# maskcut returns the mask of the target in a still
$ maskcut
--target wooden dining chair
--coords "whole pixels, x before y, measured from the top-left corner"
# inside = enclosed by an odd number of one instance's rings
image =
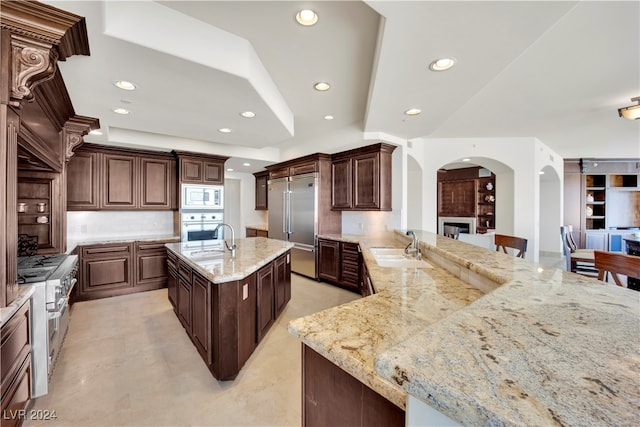
[[[516,257],[524,258],[527,248],[527,244],[528,240],[523,238],[499,234],[495,234],[494,238],[494,242],[496,246],[496,251],[502,249],[504,253],[508,253],[506,248],[511,248],[519,251],[516,255]]]
[[[566,258],[566,270],[572,272],[583,275],[595,277],[598,273],[594,263],[594,251],[590,249],[578,249],[572,234],[572,226],[561,226],[560,231],[564,254]]]
[[[455,239],[459,239],[460,229],[460,228],[456,226],[452,226],[446,225],[443,228],[443,236]]]
[[[598,280],[603,281],[606,272],[610,272],[617,286],[626,287],[622,282],[619,276],[621,274],[630,277],[640,279],[640,257],[628,255],[622,253],[606,252],[594,250],[595,260],[595,266],[598,270]]]

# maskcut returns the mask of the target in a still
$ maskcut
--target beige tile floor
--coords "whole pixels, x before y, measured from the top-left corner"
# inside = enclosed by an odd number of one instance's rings
[[[51,381],[49,394],[34,400],[33,409],[55,411],[57,419],[49,421],[26,420],[24,426],[298,426],[301,421],[301,379],[300,342],[286,331],[290,320],[356,299],[358,295],[326,284],[312,281],[294,274],[292,278],[292,300],[234,381],[219,382],[212,377],[181,326],[168,301],[166,289],[75,304],[72,312],[70,329]]]

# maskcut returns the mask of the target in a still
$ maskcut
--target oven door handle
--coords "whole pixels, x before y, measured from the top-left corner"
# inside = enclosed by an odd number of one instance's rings
[[[58,300],[57,305],[58,309],[52,310],[48,310],[48,319],[51,320],[56,319],[62,316],[63,312],[66,310],[68,302],[68,298],[66,297],[62,297]]]

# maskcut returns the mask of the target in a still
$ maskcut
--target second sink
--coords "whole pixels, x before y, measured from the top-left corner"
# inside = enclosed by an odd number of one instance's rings
[[[370,249],[370,251],[379,266],[384,267],[407,268],[433,268],[433,266],[424,260],[412,257],[405,254],[404,249],[396,248],[375,247]]]

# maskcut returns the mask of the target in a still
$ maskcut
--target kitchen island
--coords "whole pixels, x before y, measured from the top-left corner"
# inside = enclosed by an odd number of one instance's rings
[[[257,237],[236,240],[235,258],[223,246],[221,241],[202,241],[165,244],[168,250],[168,296],[179,320],[213,376],[219,380],[233,380],[291,298],[290,243],[277,240]]]
[[[406,408],[407,396],[458,423],[466,425],[639,425],[640,417],[636,409],[639,401],[638,380],[640,373],[640,296],[635,292],[426,232],[418,233],[423,254],[432,268],[387,268],[378,266],[370,249],[376,247],[404,247],[410,240],[397,232],[376,236],[328,236],[358,243],[376,294],[354,302],[292,321],[288,330],[303,341],[303,355],[312,350],[402,410]],[[314,395],[314,406],[303,412],[303,425],[315,425],[314,411],[323,405],[322,397]],[[304,392],[303,409],[310,396]]]

